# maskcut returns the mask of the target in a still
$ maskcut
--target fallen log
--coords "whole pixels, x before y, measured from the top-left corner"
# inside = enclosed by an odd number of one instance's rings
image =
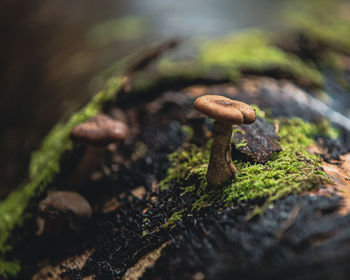
[[[41,150],[33,154],[29,170],[29,182],[0,203],[0,249],[2,256],[0,273],[5,277],[18,275],[24,279],[34,274],[34,279],[47,279],[50,274],[67,279],[96,278],[152,279],[156,278],[175,279],[225,279],[235,275],[240,279],[259,277],[269,279],[276,277],[303,279],[307,275],[310,279],[333,278],[345,279],[348,272],[346,261],[350,253],[345,245],[349,240],[348,215],[342,206],[341,193],[336,191],[338,183],[346,189],[347,173],[335,172],[342,178],[337,183],[322,158],[330,165],[338,165],[350,149],[348,119],[344,112],[336,110],[319,98],[318,91],[327,87],[328,77],[323,74],[321,62],[326,63],[324,53],[329,52],[342,58],[349,56],[347,42],[339,38],[336,47],[332,44],[321,44],[322,48],[310,58],[302,55],[308,51],[308,44],[291,51],[276,43],[274,36],[263,32],[253,31],[204,42],[180,42],[171,40],[122,61],[95,79],[96,88],[102,89],[90,103],[66,122],[58,124],[43,142]],[[124,144],[106,151],[102,166],[89,176],[87,185],[78,191],[86,197],[95,209],[90,228],[84,233],[75,233],[68,229],[57,239],[51,236],[36,237],[35,215],[38,203],[51,189],[66,189],[85,151],[71,141],[69,134],[74,127],[103,111],[111,116],[115,110],[121,111],[131,128],[131,136]],[[194,98],[204,94],[218,94],[256,105],[258,120],[257,125],[236,130],[232,142],[233,151],[232,156],[239,171],[237,181],[215,190],[207,188],[205,177],[209,153],[211,122],[205,121],[208,136],[202,145],[194,145],[190,139],[194,129],[186,123],[186,115],[191,111]],[[325,36],[308,35],[311,31],[305,27],[303,35],[313,41],[326,41]],[[346,66],[337,69],[345,78]],[[317,147],[316,153],[309,147]]]

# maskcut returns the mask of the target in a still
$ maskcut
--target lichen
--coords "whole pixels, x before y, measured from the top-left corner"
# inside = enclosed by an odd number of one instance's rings
[[[273,154],[269,161],[265,164],[256,164],[235,160],[234,163],[238,170],[236,181],[229,185],[224,187],[221,199],[228,204],[232,203],[237,204],[244,202],[252,202],[264,200],[267,205],[280,198],[288,195],[302,192],[318,186],[329,181],[320,166],[319,157],[308,152],[307,147],[311,146],[314,142],[314,137],[321,134],[328,135],[334,135],[333,129],[325,123],[318,125],[306,122],[298,118],[291,119],[281,119],[275,120],[279,126],[280,144],[283,150],[281,152]],[[166,189],[172,184],[179,186],[186,192],[197,192],[198,199],[192,206],[192,210],[198,210],[204,207],[210,206],[213,199],[217,199],[218,191],[206,189],[207,185],[205,176],[210,154],[210,140],[205,147],[199,147],[187,144],[169,157],[172,164],[168,171],[166,178],[160,182],[161,189]],[[258,212],[263,208],[257,208]]]

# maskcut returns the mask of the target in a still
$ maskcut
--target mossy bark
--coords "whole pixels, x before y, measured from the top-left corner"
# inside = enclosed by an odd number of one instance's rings
[[[315,67],[313,62],[283,49],[275,45],[273,36],[265,32],[249,31],[240,34],[197,44],[193,47],[193,42],[180,46],[177,51],[173,51],[163,57],[159,57],[164,51],[173,48],[177,44],[173,42],[154,47],[146,56],[131,56],[120,62],[95,79],[95,87],[99,90],[91,102],[71,117],[68,121],[57,124],[43,142],[41,149],[33,154],[29,169],[29,183],[25,184],[6,199],[0,203],[0,275],[10,274],[15,275],[19,268],[18,264],[14,262],[2,261],[22,237],[14,236],[13,232],[25,225],[32,212],[32,208],[48,189],[53,188],[52,182],[60,172],[60,165],[63,155],[69,154],[73,147],[69,137],[70,130],[78,124],[94,116],[113,99],[122,102],[126,100],[130,90],[132,98],[139,97],[146,98],[150,95],[159,93],[165,89],[179,88],[199,82],[212,83],[216,81],[237,82],[246,73],[253,73],[263,75],[274,70],[280,73],[288,73],[282,78],[290,78],[294,81],[303,80],[303,85],[310,85],[314,88],[322,88],[325,81],[321,71]],[[348,36],[344,36],[350,29],[349,21],[342,20],[341,30],[346,32],[329,32],[329,29],[318,28],[317,34],[306,25],[300,24],[300,30],[304,30],[303,34],[314,42],[321,43],[324,48],[336,52],[340,49],[335,46],[340,45],[342,53],[348,54]],[[227,156],[231,149],[227,139],[231,139],[230,132],[225,132],[217,127],[215,133],[222,134],[223,138],[217,139],[228,148],[224,150],[220,149],[213,151],[213,160],[219,160],[225,163],[220,167],[226,176],[214,181],[208,180],[212,184],[216,185],[224,182],[231,178],[235,172]],[[247,181],[243,180],[237,184],[240,192],[235,191],[231,199],[259,198],[260,193],[246,191],[246,185],[250,185],[254,180],[251,175]],[[242,162],[240,168],[246,171],[255,172],[265,171],[261,167],[254,169]],[[201,161],[196,170],[202,175],[206,172]],[[188,59],[186,55],[189,49],[194,51],[193,59]],[[283,159],[291,159],[288,148],[283,155]],[[210,163],[208,173],[212,174],[217,171]],[[270,178],[266,177],[258,183],[270,182]],[[299,190],[300,182],[295,182],[294,188]],[[277,170],[278,162],[270,168]],[[275,192],[277,198],[285,193]],[[332,44],[323,44],[327,41],[332,41]],[[310,166],[307,161],[301,163]],[[320,34],[324,29],[326,33]],[[258,185],[257,190],[262,187]],[[323,1],[329,3],[333,1]],[[215,142],[213,147],[217,146]]]

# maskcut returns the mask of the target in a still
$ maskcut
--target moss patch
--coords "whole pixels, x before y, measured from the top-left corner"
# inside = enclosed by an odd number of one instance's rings
[[[135,76],[132,82],[134,90],[138,92],[146,91],[160,84],[181,84],[192,81],[203,80],[228,80],[237,82],[241,76],[243,71],[263,74],[272,71],[278,73],[283,73],[287,76],[303,83],[319,87],[324,86],[324,79],[321,73],[316,69],[312,63],[308,63],[293,54],[288,53],[273,45],[273,39],[270,33],[257,30],[246,30],[246,31],[221,38],[206,40],[195,40],[187,42],[175,52],[162,58],[146,71],[142,71]],[[189,57],[188,50],[192,52]]]
[[[20,270],[20,266],[18,262],[14,261],[12,262],[8,261],[4,261],[0,259],[0,275],[6,275],[12,277],[16,276]]]
[[[186,210],[184,209],[181,210],[176,212],[171,215],[173,216],[170,216],[166,223],[163,224],[162,227],[163,228],[167,229],[168,228],[172,229],[176,227],[176,222],[182,220],[182,213]]]
[[[181,148],[177,151],[169,155],[169,159],[172,163],[172,166],[168,169],[166,178],[159,182],[159,186],[161,190],[168,189],[171,183],[183,184],[184,192],[195,190],[199,186],[200,189],[206,186],[207,182],[205,176],[207,168],[209,158],[210,154],[210,148],[212,141],[208,141],[208,145],[203,148],[195,145],[190,144],[186,144]]]
[[[268,203],[275,201],[275,200],[290,194],[297,193],[310,189],[323,183],[326,181],[326,175],[321,171],[318,157],[306,151],[306,148],[313,144],[313,137],[320,132],[319,128],[314,124],[306,123],[299,119],[294,119],[290,120],[282,120],[278,121],[280,128],[279,135],[281,138],[281,143],[282,151],[273,155],[269,161],[264,165],[239,162],[234,161],[239,171],[235,183],[223,189],[226,202],[236,202],[266,198]]]
[[[350,10],[350,4],[344,1],[334,0],[299,0],[292,3],[288,8],[286,14],[288,19],[287,21],[292,28],[297,29],[305,35],[309,39],[316,42],[316,43],[345,53],[350,54],[350,18],[349,13],[345,12]]]
[[[314,137],[319,134],[328,134],[333,133],[330,127],[320,126],[302,121],[301,119],[295,118],[290,120],[282,119],[276,121],[280,127],[279,134],[281,138],[280,143],[283,151],[273,155],[267,164],[253,164],[245,162],[234,161],[238,171],[236,182],[224,188],[223,193],[221,197],[227,204],[232,203],[239,204],[240,202],[265,200],[267,205],[280,198],[288,195],[305,191],[329,181],[320,167],[319,157],[307,152],[306,148],[314,143]],[[169,168],[167,177],[159,183],[162,189],[167,188],[172,184],[176,184],[182,186],[185,192],[192,191],[196,191],[199,199],[192,205],[194,211],[211,205],[212,200],[217,198],[219,192],[206,190],[207,183],[205,177],[207,167],[210,153],[210,143],[203,148],[192,145],[186,145],[178,151],[169,156],[173,166]]]
[[[229,72],[231,80],[237,80],[240,76],[241,70],[245,69],[262,72],[275,69],[287,72],[291,74],[295,77],[305,77],[318,86],[322,86],[324,82],[322,75],[317,71],[315,67],[304,62],[296,56],[289,54],[271,44],[271,35],[265,32],[257,31],[251,31],[238,34],[221,39],[206,43],[201,46],[200,57],[203,64],[208,67],[213,67],[224,66]]]

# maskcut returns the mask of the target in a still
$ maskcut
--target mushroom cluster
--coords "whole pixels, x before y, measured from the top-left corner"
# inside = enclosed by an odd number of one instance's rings
[[[86,149],[85,155],[70,181],[70,185],[78,186],[82,184],[86,179],[90,177],[98,162],[103,156],[107,146],[112,143],[117,144],[121,142],[127,138],[129,134],[129,128],[124,122],[112,119],[106,115],[101,113],[96,116],[78,125],[71,131],[70,136],[74,142],[84,145]],[[57,191],[48,195],[44,200],[39,203],[38,210],[38,228],[37,235],[41,235],[45,232],[54,233],[59,233],[67,223],[73,231],[78,231],[82,229],[87,225],[88,221],[92,214],[92,209],[89,202],[83,196],[76,192],[70,191]]]
[[[233,180],[237,174],[237,170],[232,161],[231,152],[231,139],[233,131],[233,125],[250,124],[254,123],[256,119],[256,113],[252,107],[245,103],[227,98],[223,96],[215,95],[204,95],[196,99],[194,103],[195,109],[211,118],[215,120],[213,134],[213,143],[211,148],[210,157],[206,178],[209,186],[216,186],[216,187]]]

